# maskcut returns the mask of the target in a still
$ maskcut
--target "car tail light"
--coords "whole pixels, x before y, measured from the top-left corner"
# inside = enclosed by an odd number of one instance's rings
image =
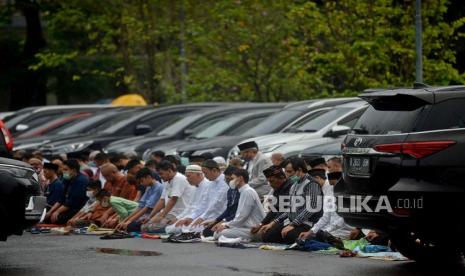
[[[391,144],[383,144],[374,146],[374,149],[379,152],[382,152],[398,154],[407,154],[413,157],[418,158],[422,158],[432,154],[436,153],[445,149],[455,144],[455,141],[422,141],[418,142],[397,143]]]
[[[7,150],[11,151],[13,148],[13,138],[10,132],[3,124],[4,123],[0,123],[0,129],[2,133],[5,140],[5,142]]]
[[[398,208],[394,208],[393,211],[393,213],[399,216],[403,216],[407,217],[411,216],[411,210],[407,209]]]

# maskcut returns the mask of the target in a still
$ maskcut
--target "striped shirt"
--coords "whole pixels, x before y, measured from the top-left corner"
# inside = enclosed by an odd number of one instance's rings
[[[319,220],[323,213],[322,206],[322,191],[320,186],[312,177],[307,174],[292,186],[290,192],[290,211],[282,213],[278,218],[274,220],[277,223],[283,223],[287,218],[290,222],[290,225],[295,226],[306,224],[311,226]],[[307,206],[312,208],[311,210],[307,210]],[[302,205],[301,200],[305,200]],[[298,206],[297,203],[301,203]]]

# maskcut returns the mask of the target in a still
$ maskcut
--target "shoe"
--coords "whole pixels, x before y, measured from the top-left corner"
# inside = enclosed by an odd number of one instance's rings
[[[200,233],[183,233],[181,236],[175,239],[177,243],[192,243],[201,242],[201,238]]]
[[[33,234],[40,234],[40,228],[38,228],[34,227],[30,229],[30,233]]]
[[[182,236],[186,234],[184,233],[177,233],[173,234],[170,234],[166,239],[162,239],[163,242],[171,242],[175,243],[179,242],[176,240],[181,237],[184,237]]]

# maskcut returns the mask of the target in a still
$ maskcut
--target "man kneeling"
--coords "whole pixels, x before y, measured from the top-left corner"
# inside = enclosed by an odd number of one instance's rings
[[[262,221],[265,216],[264,209],[261,203],[259,196],[255,190],[247,184],[249,180],[248,172],[243,169],[236,169],[232,175],[232,179],[230,183],[231,188],[237,188],[240,194],[240,197],[235,217],[232,221],[222,223],[215,225],[212,230],[215,231],[214,237],[217,239],[221,236],[228,238],[240,238],[244,241],[251,241],[251,229]]]

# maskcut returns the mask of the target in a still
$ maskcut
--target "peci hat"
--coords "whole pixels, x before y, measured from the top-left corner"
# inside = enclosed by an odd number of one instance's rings
[[[248,150],[251,149],[257,149],[258,151],[258,146],[256,142],[254,141],[248,141],[250,142],[246,142],[238,145],[239,150],[242,151]]]
[[[285,176],[285,174],[283,168],[281,166],[277,166],[273,165],[268,168],[264,170],[263,169],[263,173],[268,179],[268,177],[277,176]]]
[[[308,161],[308,165],[312,167],[312,168],[319,165],[324,164],[326,165],[326,160],[324,158],[320,157],[316,157],[316,158],[311,159]]]

